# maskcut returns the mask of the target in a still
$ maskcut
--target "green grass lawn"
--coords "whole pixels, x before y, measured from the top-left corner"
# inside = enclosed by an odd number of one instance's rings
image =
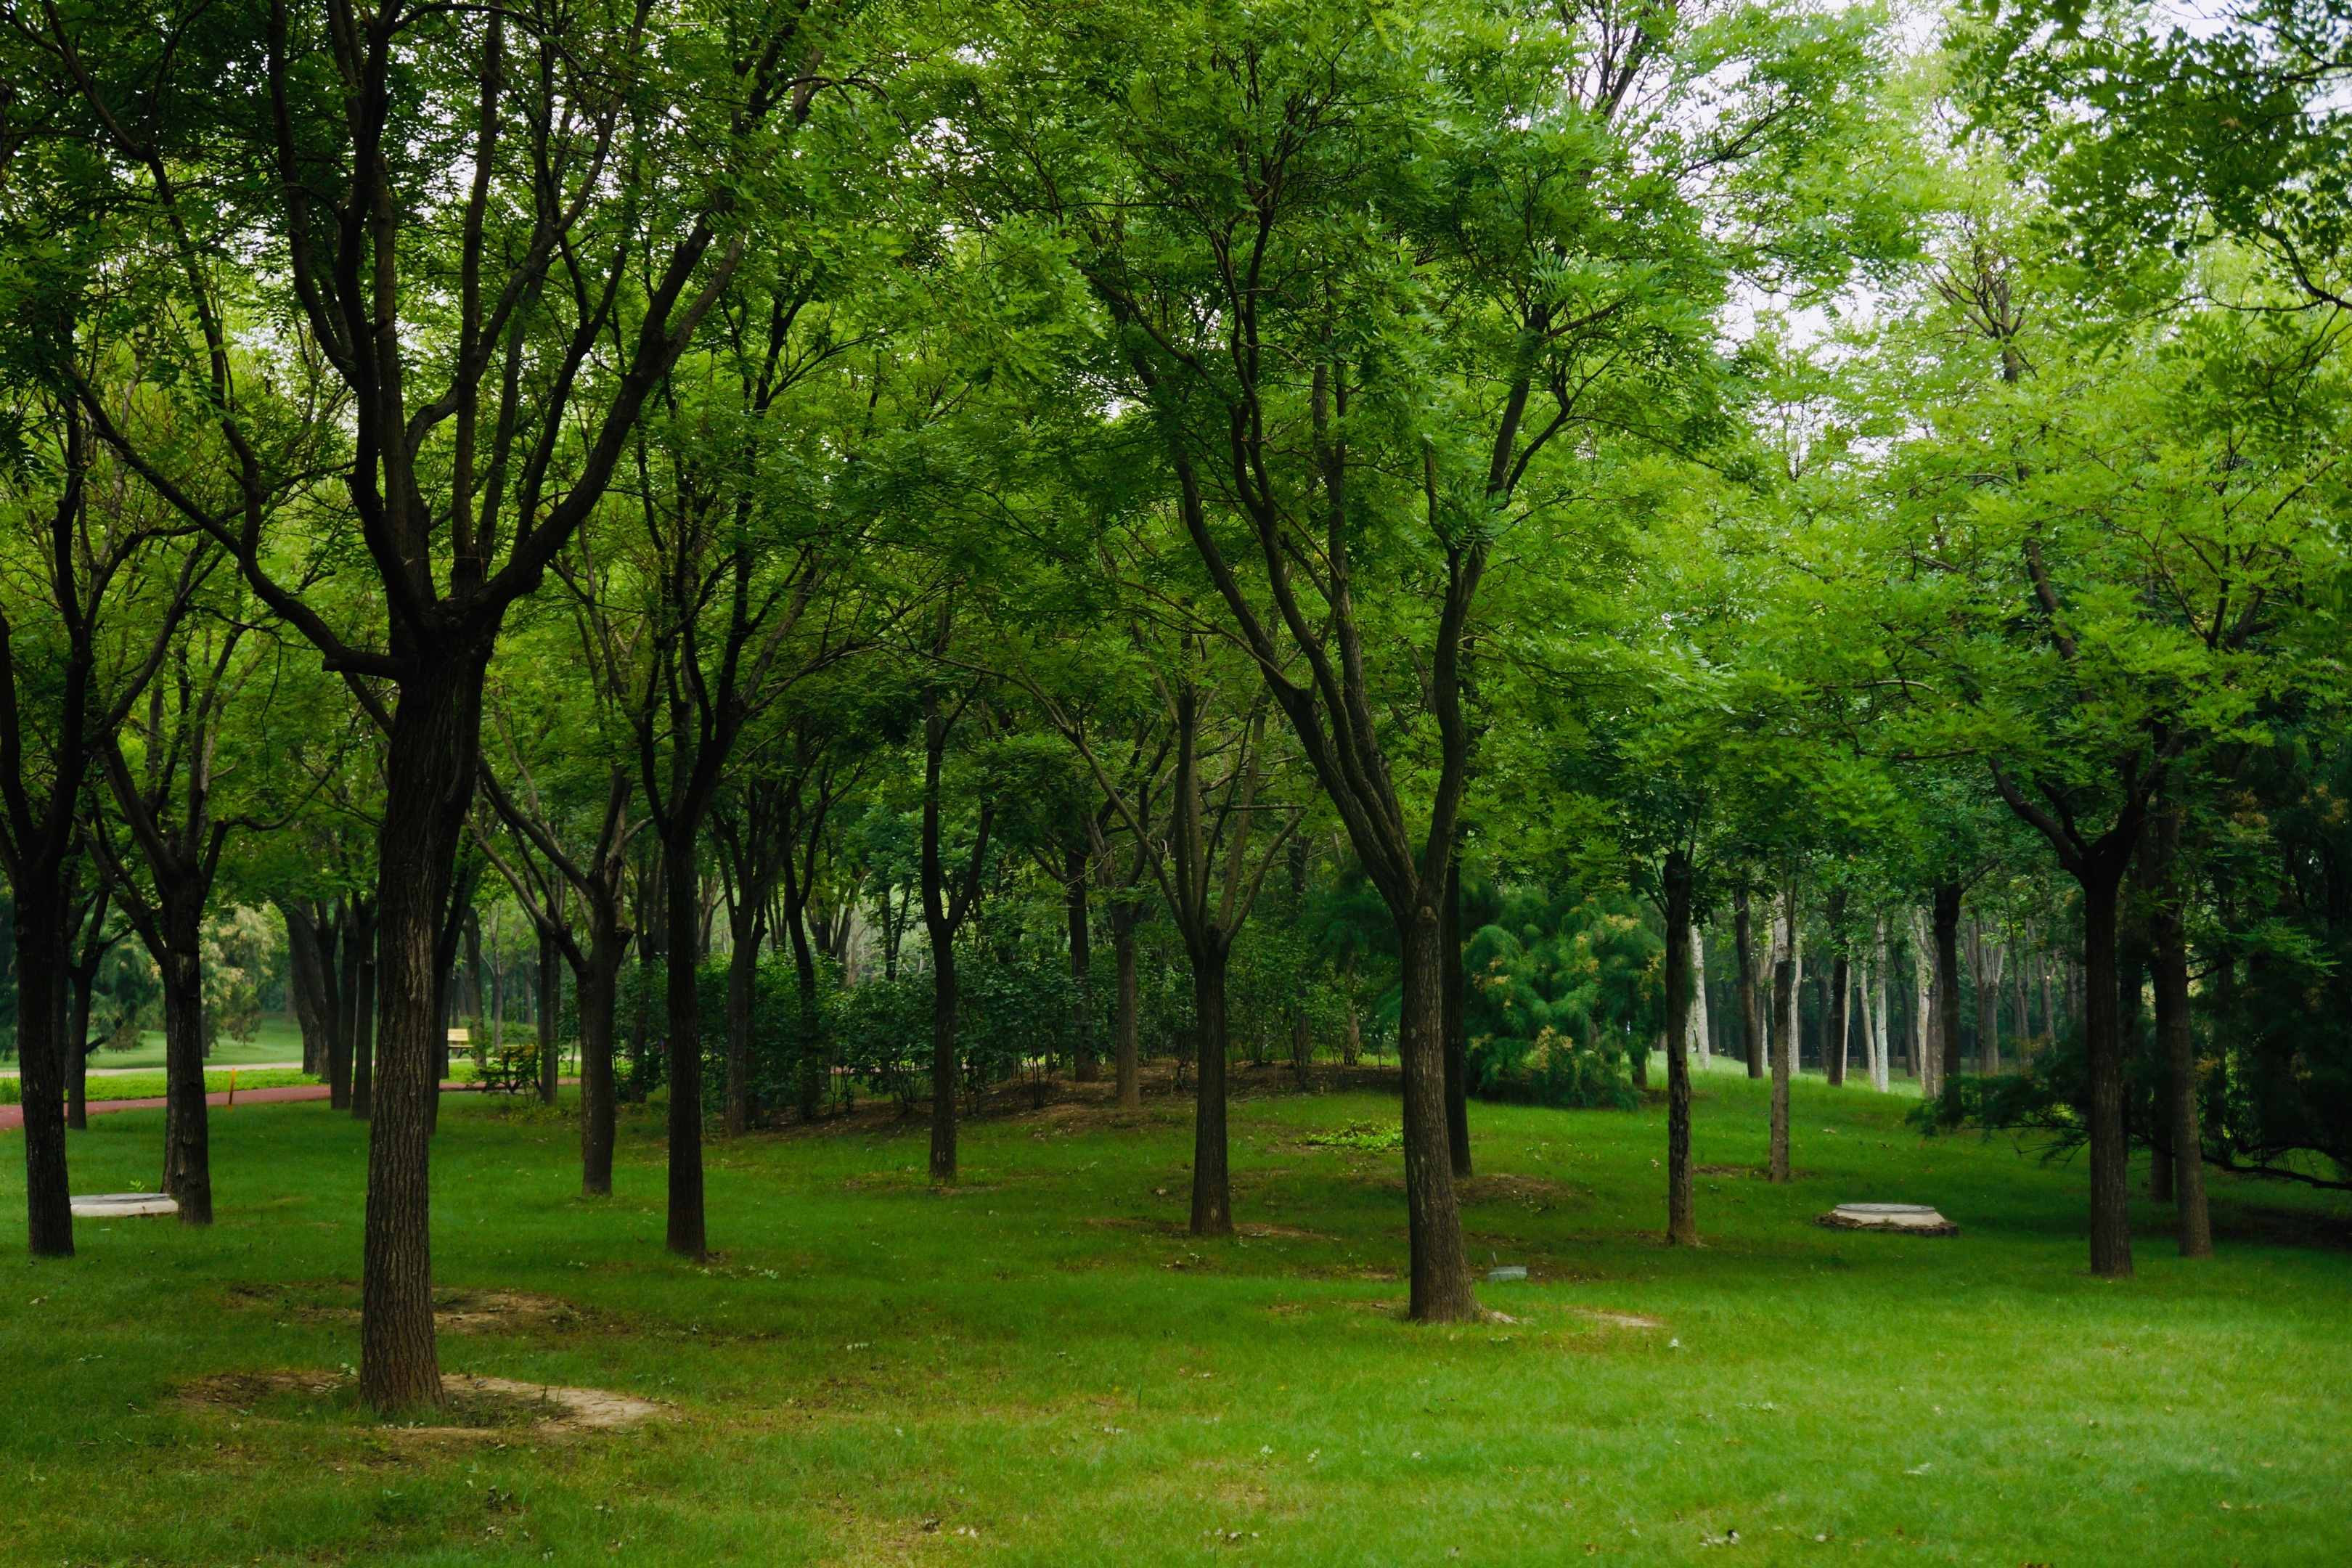
[[[574,1125],[524,1102],[445,1101],[436,1159],[436,1277],[445,1291],[536,1291],[571,1310],[440,1340],[444,1369],[608,1388],[675,1402],[679,1422],[550,1440],[521,1428],[461,1441],[403,1436],[326,1399],[185,1404],[173,1389],[203,1375],[352,1363],[365,1128],[310,1104],[216,1113],[211,1122],[220,1223],[203,1235],[161,1221],[82,1222],[73,1262],[1,1256],[0,1558],[29,1563],[1554,1563],[2340,1564],[2351,1560],[2352,1259],[2339,1201],[2218,1179],[2218,1258],[2184,1266],[2143,1203],[2137,1278],[2097,1283],[2084,1274],[2085,1175],[1973,1137],[1921,1142],[1899,1126],[1903,1100],[1799,1086],[1794,1185],[1763,1184],[1763,1089],[1729,1072],[1706,1078],[1696,1110],[1702,1249],[1661,1247],[1663,1114],[1474,1107],[1477,1179],[1464,1209],[1476,1260],[1528,1264],[1533,1280],[1481,1290],[1512,1321],[1437,1330],[1399,1321],[1404,1246],[1400,1158],[1304,1144],[1307,1131],[1396,1114],[1381,1093],[1279,1094],[1274,1070],[1244,1075],[1234,1123],[1240,1240],[1205,1245],[1182,1236],[1190,1119],[1163,1096],[1130,1121],[1093,1104],[1002,1112],[966,1128],[962,1187],[928,1192],[920,1126],[889,1121],[710,1146],[710,1265],[665,1257],[658,1115],[629,1114],[612,1199],[576,1197]],[[154,1184],[162,1113],[107,1116],[73,1140],[77,1191]],[[1836,1200],[1932,1200],[1965,1228],[1948,1241],[1831,1232],[1811,1222]],[[0,1205],[21,1214],[21,1160],[4,1154]]]
[[[206,1067],[239,1066],[249,1063],[299,1063],[302,1059],[302,1041],[299,1028],[278,1017],[263,1020],[254,1040],[245,1041],[223,1035],[216,1038]],[[163,1035],[159,1031],[147,1031],[136,1047],[121,1051],[100,1049],[89,1058],[92,1069],[162,1069],[165,1061]],[[16,1077],[17,1067],[12,1061],[0,1068],[6,1077]]]

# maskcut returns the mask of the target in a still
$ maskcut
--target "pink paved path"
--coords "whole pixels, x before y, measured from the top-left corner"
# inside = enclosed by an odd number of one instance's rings
[[[331,1094],[327,1085],[299,1085],[235,1090],[236,1106],[327,1100]],[[87,1113],[92,1116],[121,1111],[166,1108],[167,1100],[162,1097],[86,1101]],[[22,1105],[0,1105],[0,1131],[20,1130],[24,1121]],[[226,1108],[230,1103],[229,1090],[206,1094],[207,1106]],[[447,1079],[441,1085],[445,1090],[472,1092],[471,1088]]]

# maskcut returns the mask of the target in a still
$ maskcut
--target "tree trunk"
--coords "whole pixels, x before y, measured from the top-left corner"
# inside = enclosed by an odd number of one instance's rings
[[[625,939],[612,918],[595,918],[584,968],[575,972],[580,1036],[582,1191],[584,1195],[602,1196],[611,1194],[615,1131],[614,1030],[618,978],[625,954]],[[617,908],[606,912],[617,916]]]
[[[1944,883],[1936,887],[1933,899],[1934,948],[1938,1089],[1952,1075],[1966,1072],[1961,1026],[1961,1013],[1957,948],[1962,889],[1958,883]]]
[[[1795,911],[1793,896],[1784,899],[1786,937],[1777,940],[1773,973],[1772,1011],[1773,1015],[1768,1179],[1775,1183],[1790,1182],[1790,1098],[1796,1045],[1793,1026],[1797,1006],[1795,961]]]
[[[830,1075],[831,1055],[825,1041],[818,977],[805,921],[806,892],[787,898],[786,921],[795,967],[797,1015],[801,1051],[800,1110],[803,1121],[814,1121],[819,1114]]]
[[[756,995],[758,954],[764,921],[751,889],[745,888],[730,925],[731,946],[727,974],[726,1011],[727,1075],[723,1124],[725,1136],[737,1139],[749,1133],[753,1113],[750,1058]]]
[[[165,951],[155,955],[162,976],[165,1043],[167,1103],[162,1191],[177,1204],[179,1221],[184,1226],[209,1226],[213,1218],[203,1046],[204,1026],[200,918],[178,898],[168,899],[162,915]]]
[[[1691,916],[1693,868],[1686,855],[1679,848],[1668,854],[1664,869],[1665,934],[1664,975],[1668,1040],[1667,1240],[1670,1245],[1696,1245],[1696,1237],[1691,1168],[1691,1096],[1690,1053],[1682,1046],[1690,1026],[1694,976]]]
[[[1139,1110],[1139,991],[1134,921],[1115,908],[1112,916],[1116,986],[1114,1027],[1118,1101],[1121,1109]]]
[[[374,1107],[374,1047],[378,968],[378,929],[373,902],[355,899],[346,918],[344,941],[351,958],[347,969],[349,975],[348,1029],[342,1046],[347,1058],[349,1110],[354,1119],[372,1120]]]
[[[1824,1016],[1823,1058],[1825,1079],[1830,1087],[1842,1087],[1845,1084],[1852,1025],[1851,999],[1853,988],[1853,975],[1849,955],[1842,949],[1834,953],[1829,983],[1829,996]]]
[[[1079,1082],[1094,1082],[1099,1078],[1089,984],[1091,964],[1090,914],[1087,886],[1091,867],[1091,854],[1084,847],[1068,849],[1064,868],[1067,890],[1066,923],[1070,969],[1075,989],[1074,1018],[1075,1040],[1072,1067],[1073,1079]]]
[[[372,1409],[391,1412],[443,1402],[431,1300],[429,1133],[437,1085],[434,1069],[445,1037],[438,990],[440,935],[452,889],[459,834],[471,798],[485,647],[442,656],[402,685],[386,752],[387,781],[378,839],[375,963],[377,1038],[373,1072],[362,1290],[361,1393]]]
[[[1444,1079],[1446,1116],[1453,1176],[1457,1180],[1467,1180],[1473,1173],[1466,1108],[1466,1025],[1462,960],[1461,892],[1458,864],[1449,862],[1441,914],[1442,943],[1446,959],[1443,975],[1443,1003],[1444,1013]]]
[[[702,1068],[696,960],[699,948],[698,823],[678,811],[663,846],[667,931],[665,1023],[667,1034],[667,1063],[669,1095],[667,1247],[677,1256],[698,1261],[708,1254],[702,1157]]]
[[[1226,1067],[1229,1048],[1225,986],[1228,952],[1223,934],[1213,930],[1187,946],[1192,973],[1197,1068],[1195,1137],[1190,1230],[1196,1237],[1222,1237],[1233,1235],[1226,1118]]]
[[[1452,1174],[1451,1143],[1444,1111],[1443,975],[1448,956],[1442,940],[1442,921],[1437,910],[1426,904],[1398,921],[1400,962],[1400,1059],[1403,1086],[1403,1136],[1412,1266],[1409,1315],[1419,1322],[1475,1320],[1480,1310],[1473,1289]]]
[[[1691,999],[1693,1011],[1687,1028],[1687,1052],[1696,1055],[1702,1068],[1710,1063],[1713,1052],[1707,991],[1704,938],[1698,926],[1693,923],[1690,932]]]
[[[1757,1004],[1758,977],[1756,972],[1750,898],[1745,887],[1734,893],[1734,934],[1738,1004],[1738,1014],[1748,1078],[1755,1080],[1764,1075],[1764,1058]]]
[[[957,1173],[957,1135],[956,1105],[958,1059],[956,1033],[958,994],[952,932],[936,928],[930,933],[933,973],[932,1025],[932,1111],[929,1173],[932,1181],[954,1181]]]
[[[2101,1279],[2128,1277],[2133,1271],[2127,1207],[2127,1152],[2125,1142],[2124,1089],[2117,1003],[2116,921],[2119,872],[2105,875],[2095,870],[2077,874],[2084,894],[2086,995],[2086,1036],[2090,1089],[2091,1272]]]
[[[312,917],[306,900],[283,898],[273,900],[287,928],[289,1001],[303,1041],[302,1068],[307,1076],[324,1076],[328,1054],[327,1040],[330,1030],[325,1016],[327,988],[320,969],[321,931]]]
[[[66,978],[71,993],[68,1017],[60,1041],[65,1058],[66,1126],[70,1131],[87,1131],[87,1081],[90,1045],[89,1034],[96,966],[76,963],[69,966]]]
[[[43,866],[14,890],[18,1047],[26,1169],[29,1252],[36,1257],[72,1257],[74,1248],[58,1031],[61,1011],[59,992],[66,939],[59,916],[64,904],[60,876],[53,866]]]
[[[558,1102],[561,1074],[561,1026],[562,963],[560,944],[551,933],[541,933],[538,948],[536,1016],[540,1097],[543,1105],[552,1107]]]
[[[2179,811],[2175,806],[2154,818],[2157,894],[2148,910],[2149,958],[2154,984],[2156,1028],[2167,1068],[2164,1098],[2157,1120],[2170,1131],[2179,1247],[2183,1258],[2211,1257],[2212,1245],[2203,1178],[2195,1045],[2190,1008],[2188,941],[2179,904],[2183,892],[2179,881]]]

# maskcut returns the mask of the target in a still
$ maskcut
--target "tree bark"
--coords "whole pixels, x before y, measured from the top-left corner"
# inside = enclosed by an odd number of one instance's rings
[[[561,1030],[562,960],[560,946],[551,933],[541,931],[538,945],[537,1030],[540,1098],[543,1105],[553,1107],[558,1101],[561,1073]]]
[[[1849,956],[1842,946],[1834,952],[1829,982],[1829,995],[1824,1016],[1823,1058],[1825,1079],[1830,1087],[1843,1087],[1846,1080],[1852,1018],[1851,1005],[1853,988],[1853,973]]]
[[[586,966],[575,971],[580,1035],[582,1194],[600,1197],[611,1194],[617,1098],[614,1070],[614,1033],[618,981],[629,939],[614,919],[593,923]],[[617,895],[612,903],[612,913],[618,913]]]
[[[1092,869],[1092,856],[1086,846],[1066,851],[1066,923],[1069,962],[1075,994],[1074,1013],[1075,1042],[1071,1074],[1076,1082],[1094,1082],[1099,1077],[1089,984],[1091,966],[1091,940],[1088,882]]]
[[[2127,1205],[2127,1152],[2125,1141],[2124,1088],[2117,1011],[2116,920],[2120,868],[2088,868],[2077,876],[2084,895],[2087,1042],[2090,1093],[2091,1270],[2098,1278],[2123,1278],[2133,1272]]]
[[[1784,933],[1776,937],[1772,999],[1773,1018],[1768,1180],[1776,1184],[1790,1181],[1790,1098],[1796,1045],[1793,1026],[1797,1007],[1795,958],[1796,940],[1796,910],[1793,891],[1781,898],[1782,913],[1777,922],[1782,925]]]
[[[1444,1115],[1443,971],[1445,961],[1441,918],[1433,900],[1399,922],[1400,981],[1400,1062],[1403,1082],[1403,1152],[1406,1164],[1412,1272],[1409,1314],[1418,1321],[1451,1321],[1475,1318],[1480,1312],[1472,1286],[1452,1173],[1451,1142]]]
[[[1938,1089],[1948,1077],[1967,1071],[1961,1031],[1961,1014],[1957,946],[1963,889],[1958,883],[1937,884],[1933,894],[1933,933],[1938,1058]]]
[[[1116,980],[1116,992],[1114,1025],[1118,1103],[1124,1110],[1139,1110],[1139,992],[1135,921],[1123,908],[1114,908],[1111,920]]]
[[[1458,863],[1449,863],[1441,913],[1442,944],[1447,958],[1444,972],[1445,1108],[1453,1176],[1457,1180],[1468,1180],[1473,1173],[1466,1108],[1466,1021],[1462,959],[1464,941],[1461,920],[1461,892]]]
[[[1756,972],[1750,898],[1744,886],[1734,893],[1734,936],[1738,1004],[1738,1015],[1748,1079],[1758,1079],[1764,1074],[1764,1058],[1757,1003],[1758,979]]]
[[[1192,973],[1197,1071],[1196,1116],[1190,1232],[1199,1237],[1224,1237],[1233,1234],[1226,1112],[1226,1068],[1229,1047],[1225,987],[1228,951],[1221,933],[1213,931],[1186,945]]]
[[[1689,1028],[1693,993],[1692,891],[1693,868],[1686,854],[1678,847],[1666,856],[1663,878],[1665,927],[1664,982],[1668,1032],[1667,1242],[1671,1245],[1696,1245],[1696,1238],[1691,1165],[1691,1093],[1690,1054],[1683,1044]]]
[[[415,676],[401,684],[386,754],[386,789],[379,834],[375,957],[376,1017],[362,1285],[361,1393],[370,1407],[385,1413],[443,1402],[430,1296],[430,1135],[437,1090],[436,1061],[446,1038],[440,1006],[441,935],[454,882],[459,836],[472,795],[482,679],[490,644],[481,643],[418,658]]]
[[[348,954],[346,973],[349,976],[347,1012],[349,1024],[343,1049],[347,1052],[349,1080],[349,1110],[353,1119],[372,1121],[374,1108],[374,1047],[378,967],[378,927],[373,900],[353,899],[346,916],[344,940]]]
[[[754,1111],[750,1077],[750,1058],[755,1005],[759,950],[764,932],[764,899],[755,901],[751,889],[741,889],[730,925],[731,941],[727,979],[727,1079],[723,1126],[726,1136],[738,1139],[749,1133]],[[798,960],[806,947],[805,937],[795,931],[795,955]],[[804,990],[813,989],[813,979],[803,978]],[[810,1111],[803,1094],[803,1113]],[[809,997],[803,994],[803,1014]]]
[[[674,802],[670,833],[663,841],[667,931],[665,1024],[667,1032],[667,1073],[669,1089],[667,1247],[673,1254],[697,1261],[708,1255],[702,1156],[702,1067],[696,960],[699,948],[699,894],[698,846],[700,813],[685,811],[682,802]]]
[[[214,1218],[209,1164],[208,1113],[204,1079],[204,1000],[201,961],[200,901],[192,910],[182,898],[166,898],[162,914],[164,950],[155,955],[162,974],[166,1069],[166,1125],[162,1191],[175,1201],[182,1226],[209,1226]]]
[[[2164,1101],[2158,1119],[2170,1131],[2178,1238],[2182,1258],[2211,1257],[2212,1244],[2204,1183],[2197,1064],[2190,1005],[2188,940],[2182,917],[2179,854],[2180,812],[2176,805],[2154,817],[2156,896],[2148,910],[2149,956],[2154,984],[2156,1027],[2167,1068]]]
[[[74,1255],[58,1028],[62,1010],[59,990],[66,937],[59,920],[64,901],[61,871],[54,863],[21,870],[14,893],[19,1073],[26,1175],[28,1249],[33,1257],[68,1258]]]

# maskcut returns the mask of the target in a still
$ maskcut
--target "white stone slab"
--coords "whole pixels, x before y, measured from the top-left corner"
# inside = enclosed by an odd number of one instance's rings
[[[1880,1203],[1839,1204],[1831,1213],[1821,1216],[1818,1223],[1836,1228],[1891,1231],[1922,1235],[1947,1236],[1956,1234],[1959,1228],[1931,1205]]]
[[[161,1194],[131,1193],[73,1196],[70,1200],[71,1213],[78,1217],[124,1217],[173,1215],[177,1213],[176,1201]]]

